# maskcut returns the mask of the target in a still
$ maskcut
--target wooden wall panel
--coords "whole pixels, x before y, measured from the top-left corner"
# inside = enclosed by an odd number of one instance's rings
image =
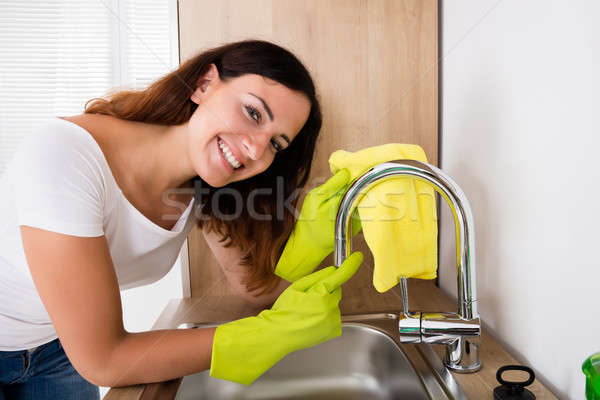
[[[269,40],[289,49],[306,65],[313,77],[320,97],[324,119],[309,186],[314,187],[330,176],[327,160],[330,154],[337,149],[356,151],[362,148],[391,142],[414,143],[424,148],[430,163],[438,166],[438,118],[437,99],[438,85],[437,0],[254,0],[250,2],[238,0],[217,1],[199,0],[179,0],[180,57],[182,61],[204,49],[229,42],[250,38]],[[230,293],[219,266],[199,231],[194,229],[188,239],[188,245],[191,297]],[[365,262],[358,274],[344,287],[345,295],[342,305],[344,312],[365,311],[364,297],[383,296],[391,307],[401,304],[398,293],[393,290],[378,296],[370,283],[373,260],[360,234],[352,248],[365,252]],[[332,255],[325,262],[332,263]]]

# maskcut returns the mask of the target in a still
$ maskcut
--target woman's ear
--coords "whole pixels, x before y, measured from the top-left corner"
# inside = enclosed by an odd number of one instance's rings
[[[201,87],[203,86],[198,86],[194,91],[190,97],[191,100],[195,103],[199,105],[202,102],[203,92],[205,92],[205,89]]]
[[[190,98],[197,104],[199,105],[208,89],[216,87],[220,84],[220,80],[217,68],[214,63],[211,63],[208,68],[207,72],[204,74],[197,80],[196,87]]]

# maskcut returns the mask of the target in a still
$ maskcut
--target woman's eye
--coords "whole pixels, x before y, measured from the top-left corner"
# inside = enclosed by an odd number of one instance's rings
[[[271,142],[276,151],[278,152],[284,149],[275,139],[271,139]]]
[[[254,108],[251,106],[247,105],[245,106],[247,111],[251,117],[253,119],[258,123],[256,124],[260,123],[261,118],[261,114]],[[257,118],[253,118],[255,114]]]

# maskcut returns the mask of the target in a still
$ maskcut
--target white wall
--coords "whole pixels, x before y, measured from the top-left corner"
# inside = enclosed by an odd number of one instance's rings
[[[121,291],[121,296],[123,307],[123,320],[125,329],[129,332],[142,332],[151,330],[154,324],[170,300],[183,297],[182,292],[182,282],[180,260],[178,259],[171,270],[161,279],[149,285]]]
[[[171,270],[161,279],[149,285],[121,291],[121,297],[123,312],[123,320],[125,329],[129,332],[141,332],[150,330],[170,300],[183,297],[182,286],[181,265],[179,257]],[[101,398],[105,396],[109,389],[108,387],[100,387]]]
[[[489,331],[504,344],[519,362],[533,367],[539,379],[560,398],[583,399],[585,382],[580,366],[587,356],[600,350],[600,271],[597,257],[599,210],[598,202],[600,174],[598,170],[600,135],[598,116],[600,112],[600,1],[447,0],[443,2],[442,139],[441,166],[463,189],[470,201],[475,220],[478,284],[481,316]],[[443,289],[455,296],[454,238],[448,207],[444,204],[442,216],[441,280]]]

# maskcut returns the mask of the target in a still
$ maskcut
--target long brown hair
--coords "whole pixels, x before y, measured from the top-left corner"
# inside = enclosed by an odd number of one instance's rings
[[[226,81],[245,74],[257,74],[271,79],[293,90],[301,92],[310,100],[311,107],[308,119],[296,137],[286,149],[277,153],[270,167],[262,173],[243,181],[234,182],[222,188],[238,192],[246,205],[249,194],[255,191],[253,209],[260,214],[271,216],[270,220],[253,218],[245,207],[239,212],[239,200],[232,196],[225,196],[216,188],[209,185],[198,176],[193,180],[196,191],[196,216],[200,213],[208,218],[197,218],[197,226],[201,228],[206,224],[209,231],[215,231],[221,235],[220,242],[227,241],[224,247],[237,246],[245,253],[240,264],[248,266],[248,275],[244,283],[249,291],[261,289],[260,293],[269,292],[277,285],[278,279],[273,272],[284,245],[293,228],[295,220],[292,211],[296,206],[298,189],[304,187],[310,173],[315,145],[322,123],[320,106],[311,76],[302,63],[288,50],[267,41],[249,39],[227,44],[204,51],[185,61],[180,67],[159,79],[142,90],[126,90],[108,94],[108,99],[94,98],[86,102],[85,113],[105,114],[132,121],[164,125],[178,125],[188,121],[198,105],[189,99],[199,79],[212,63],[217,67],[220,79]],[[208,189],[208,194],[201,197],[206,201],[201,201],[198,188]],[[265,193],[265,189],[276,196],[255,195],[259,193]],[[285,199],[291,207],[284,206]]]

